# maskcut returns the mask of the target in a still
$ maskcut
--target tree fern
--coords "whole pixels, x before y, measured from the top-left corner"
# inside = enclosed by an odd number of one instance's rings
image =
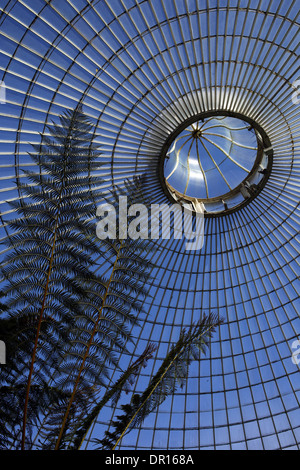
[[[22,358],[15,372],[8,366],[6,375],[1,377],[0,384],[7,389],[7,404],[12,397],[8,390],[18,389],[18,415],[11,423],[9,435],[10,445],[18,446],[20,441],[23,449],[32,446],[30,430],[44,412],[47,416],[50,407],[50,434],[54,436],[61,409],[71,400],[69,426],[86,399],[87,406],[96,386],[104,385],[109,363],[116,363],[116,354],[122,351],[129,336],[130,329],[127,325],[136,323],[143,304],[136,297],[145,294],[144,282],[149,274],[151,267],[144,257],[145,246],[138,240],[134,247],[136,262],[129,262],[130,247],[112,241],[95,239],[95,225],[96,203],[103,199],[101,193],[93,190],[103,183],[97,174],[101,169],[101,159],[96,145],[92,143],[93,126],[78,106],[74,112],[70,111],[61,116],[58,124],[49,125],[41,146],[35,145],[31,158],[41,172],[24,171],[25,182],[17,184],[23,198],[10,204],[18,216],[8,222],[11,233],[7,243],[10,250],[2,265],[2,275],[6,282],[4,287],[7,309],[5,320],[15,322],[17,339],[15,353],[22,342]],[[105,258],[110,266],[116,266],[111,277],[96,273],[96,262]],[[81,360],[87,350],[83,368],[79,374]]]
[[[134,325],[143,310],[142,302],[148,291],[148,283],[152,266],[145,256],[145,252],[154,249],[141,239],[119,238],[119,219],[117,221],[116,239],[110,240],[111,265],[107,272],[107,276],[101,284],[97,283],[92,290],[87,289],[89,293],[97,292],[97,305],[92,305],[85,299],[81,302],[86,313],[91,309],[94,324],[87,331],[87,337],[85,342],[80,344],[80,355],[82,359],[72,370],[76,371],[77,376],[63,416],[56,443],[54,449],[62,449],[64,437],[66,442],[71,439],[66,435],[65,428],[69,427],[68,422],[72,408],[76,402],[76,397],[80,391],[80,382],[91,368],[92,349],[98,358],[102,354],[104,363],[109,355],[103,355],[103,335],[116,333],[116,337],[112,339],[116,346],[117,337],[125,341],[120,346],[119,351],[124,353],[126,341],[130,338],[129,331],[126,332],[124,322]],[[126,180],[123,188],[116,188],[111,195],[111,201],[117,204],[121,195],[126,195],[130,204],[142,201],[142,186],[144,182],[144,177],[135,177],[132,181]],[[117,331],[112,328],[112,324],[119,326]],[[110,349],[112,345],[108,344]]]
[[[55,365],[67,339],[67,335],[76,315],[80,313],[78,302],[84,293],[78,280],[92,277],[93,256],[99,252],[98,247],[90,240],[95,227],[87,221],[95,214],[95,203],[91,195],[91,188],[100,183],[100,179],[89,174],[99,170],[99,153],[91,140],[92,125],[79,107],[73,112],[66,112],[60,119],[60,124],[48,126],[49,135],[45,136],[41,148],[35,145],[31,158],[40,170],[40,174],[25,170],[26,183],[17,183],[24,199],[9,203],[17,213],[18,217],[8,223],[13,232],[6,243],[12,250],[3,262],[2,275],[7,281],[4,292],[7,297],[8,314],[10,318],[27,320],[28,327],[24,347],[29,352],[24,358],[22,372],[15,382],[26,386],[24,392],[23,403],[22,448],[25,448],[25,438],[31,385],[44,385],[51,370]]]

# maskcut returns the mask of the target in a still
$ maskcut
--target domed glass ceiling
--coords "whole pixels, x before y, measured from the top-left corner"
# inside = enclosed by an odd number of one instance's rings
[[[160,344],[150,368],[143,369],[134,390],[139,393],[160,364],[172,342],[177,340],[180,330],[198,320],[201,312],[215,312],[226,319],[211,340],[209,355],[192,364],[186,386],[167,400],[139,426],[121,440],[120,449],[300,449],[300,367],[292,361],[292,344],[300,335],[299,302],[299,209],[300,125],[299,103],[293,97],[293,83],[299,79],[300,17],[298,0],[85,0],[2,0],[0,7],[0,78],[6,90],[6,100],[0,104],[1,150],[1,214],[8,218],[11,211],[6,201],[20,198],[13,181],[23,181],[22,169],[35,169],[28,154],[32,149],[31,144],[39,144],[48,124],[67,109],[73,109],[79,101],[95,126],[94,142],[101,146],[106,188],[123,183],[126,178],[147,172],[146,193],[153,202],[172,204],[163,185],[161,157],[169,149],[171,136],[183,125],[213,112],[222,117],[226,112],[245,117],[264,130],[270,141],[263,150],[273,158],[269,176],[259,194],[238,210],[225,212],[222,217],[205,217],[204,247],[199,251],[187,252],[183,240],[157,240],[163,254],[153,254],[154,269],[150,295],[145,302],[145,309],[149,313],[141,328],[133,328],[134,343],[130,347],[131,355],[120,356],[119,365],[122,369],[140,354],[149,340]],[[111,418],[120,414],[119,406],[106,408],[87,434],[83,448],[93,448],[96,438],[101,438]],[[205,145],[221,169],[222,157],[216,149],[212,155],[212,143],[205,140]],[[225,170],[220,170],[231,187],[244,178],[236,164],[233,169],[240,175],[230,182]],[[209,184],[208,195],[224,193],[228,185],[223,181],[219,191]],[[220,126],[221,118],[204,118],[206,131],[214,122]],[[235,160],[249,171],[251,165],[235,153]],[[209,172],[219,173],[214,163],[203,172],[208,179]],[[1,238],[7,237],[6,226],[2,224]],[[249,148],[249,161],[253,162],[255,151]],[[254,135],[250,133],[251,147],[256,147]],[[118,368],[111,370],[113,381],[118,372]],[[223,145],[226,139],[218,136],[218,142]]]

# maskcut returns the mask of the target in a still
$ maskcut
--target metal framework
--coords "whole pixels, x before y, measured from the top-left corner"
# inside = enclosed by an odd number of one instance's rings
[[[167,196],[171,195],[173,200],[181,204],[189,205],[193,212],[204,211],[207,217],[227,214],[236,210],[249,202],[264,188],[272,168],[273,152],[270,141],[266,133],[249,118],[245,119],[249,124],[233,113],[212,112],[200,115],[190,126],[184,127],[184,131],[181,125],[167,140],[163,148],[162,156],[158,163],[158,174]],[[166,168],[171,160],[172,171],[166,174]],[[250,130],[256,138],[250,140],[250,135],[246,136]],[[228,115],[234,116],[234,120],[228,120]],[[187,152],[182,149],[189,143]],[[173,186],[168,179],[173,176]],[[185,192],[180,191],[181,185]],[[192,192],[188,194],[190,186]],[[231,180],[231,186],[227,180]],[[224,182],[226,189],[224,193]]]
[[[33,165],[28,155],[32,143],[39,143],[48,123],[81,101],[85,111],[95,123],[94,141],[101,145],[105,163],[104,174],[107,188],[137,174],[147,173],[146,192],[154,203],[171,203],[161,183],[158,170],[164,150],[180,127],[206,113],[242,115],[265,132],[270,142],[265,146],[272,155],[271,171],[260,193],[238,210],[205,219],[205,243],[200,251],[186,252],[182,240],[159,240],[164,255],[154,255],[156,266],[151,292],[145,306],[149,314],[141,329],[134,329],[133,359],[140,353],[148,339],[160,343],[152,366],[142,371],[135,390],[141,391],[150,374],[155,371],[180,330],[198,319],[201,312],[215,311],[226,319],[212,339],[209,355],[192,365],[186,387],[171,397],[137,429],[123,438],[120,445],[124,449],[296,449],[300,446],[300,366],[292,362],[292,343],[299,337],[299,219],[300,109],[292,84],[300,78],[299,39],[300,16],[298,0],[34,0],[0,0],[0,78],[6,89],[5,104],[0,104],[1,145],[0,154],[1,213],[7,215],[9,211],[6,201],[20,198],[13,181],[22,179],[22,169]],[[107,408],[86,438],[85,448],[93,448],[93,438],[101,436],[111,417],[118,414],[118,409]],[[130,358],[121,356],[120,366],[127,364]],[[7,236],[3,225],[1,238]]]

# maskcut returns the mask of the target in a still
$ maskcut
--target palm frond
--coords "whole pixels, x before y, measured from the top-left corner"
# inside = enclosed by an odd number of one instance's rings
[[[128,393],[131,389],[131,388],[139,374],[142,367],[146,367],[147,363],[152,356],[157,347],[153,343],[148,344],[143,353],[139,356],[137,360],[132,363],[115,383],[109,387],[104,395],[99,402],[85,418],[77,431],[72,444],[71,449],[75,450],[79,449],[87,433],[93,422],[97,417],[104,406],[110,401],[114,407],[123,392]]]
[[[124,414],[118,416],[112,424],[114,428],[114,432],[106,431],[105,438],[99,441],[103,449],[115,449],[123,436],[133,428],[137,426],[166,399],[169,395],[174,394],[178,387],[183,387],[186,382],[188,375],[189,366],[192,360],[199,360],[201,353],[205,352],[208,342],[216,328],[223,321],[211,314],[202,318],[196,325],[192,325],[188,331],[183,330],[176,344],[172,347],[155,375],[151,380],[148,386],[142,394],[134,394],[129,404],[120,406]]]

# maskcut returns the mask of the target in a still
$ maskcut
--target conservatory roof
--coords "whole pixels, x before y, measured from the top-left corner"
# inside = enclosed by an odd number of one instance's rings
[[[186,251],[183,239],[157,239],[162,251],[153,253],[154,270],[150,293],[145,302],[145,310],[150,312],[141,327],[133,328],[134,343],[129,346],[133,360],[150,340],[160,345],[150,368],[143,369],[135,387],[137,394],[158,366],[183,327],[189,327],[204,312],[215,312],[225,319],[212,338],[208,354],[191,366],[186,386],[170,397],[136,429],[122,439],[120,449],[300,449],[300,384],[299,365],[292,361],[293,345],[300,335],[299,300],[299,239],[300,106],[295,87],[300,76],[299,2],[278,0],[89,0],[3,0],[0,7],[1,151],[0,161],[1,215],[10,214],[7,201],[19,198],[14,182],[23,180],[22,169],[32,169],[31,145],[40,143],[45,127],[67,109],[73,109],[79,101],[95,126],[94,142],[101,146],[106,190],[134,175],[146,174],[145,192],[153,203],[170,205],[182,197],[206,203],[204,245],[199,251]],[[120,409],[107,407],[86,437],[84,448],[90,448]],[[262,185],[255,194],[243,195],[241,183]],[[127,365],[131,355],[121,355],[119,367]],[[2,224],[2,239],[7,232]]]

